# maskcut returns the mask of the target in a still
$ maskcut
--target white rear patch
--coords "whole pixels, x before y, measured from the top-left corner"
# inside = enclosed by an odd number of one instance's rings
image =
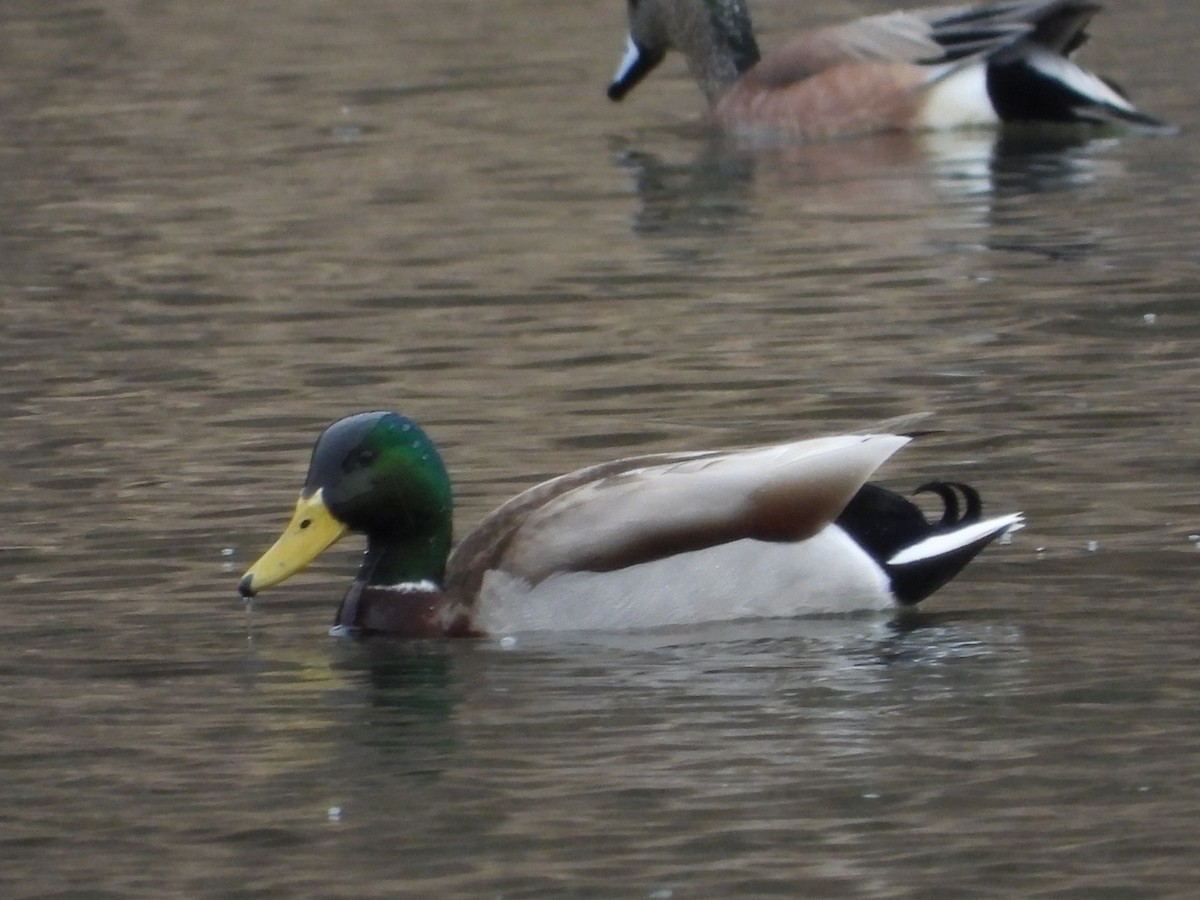
[[[975,63],[963,66],[932,82],[928,89],[925,102],[918,116],[923,127],[937,130],[976,126],[994,126],[1000,123],[987,91],[985,66]]]

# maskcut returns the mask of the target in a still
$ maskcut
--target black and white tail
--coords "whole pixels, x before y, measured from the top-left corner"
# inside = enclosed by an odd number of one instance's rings
[[[1172,133],[1174,127],[1137,109],[1116,85],[1082,68],[1066,57],[1037,46],[1027,46],[1024,53],[1008,61],[990,61],[986,70],[986,84],[989,98],[1000,119],[1005,122],[1046,122],[1120,127],[1155,133]]]
[[[992,114],[1002,123],[1045,123],[1111,126],[1153,133],[1173,133],[1177,129],[1139,110],[1117,85],[1080,67],[1071,57],[1088,39],[1086,28],[1101,7],[1091,0],[1013,0],[966,7],[936,8],[926,11],[929,36],[941,50],[941,55],[923,61],[934,67],[933,83],[946,82],[939,89],[952,100],[951,107],[960,118],[963,104],[976,111],[968,121],[982,125]],[[930,112],[929,117],[936,128],[941,112]],[[983,77],[978,83],[972,73],[982,67]],[[988,113],[981,113],[982,105],[989,107]]]
[[[915,504],[898,494],[872,484],[864,485],[837,519],[837,524],[882,566],[890,580],[893,594],[899,603],[909,605],[918,603],[957,575],[981,550],[995,539],[1023,527],[1024,516],[1018,513],[983,519],[979,493],[971,486],[955,482],[934,481],[921,486],[917,492],[934,492],[943,500],[944,510],[940,520],[930,523]]]

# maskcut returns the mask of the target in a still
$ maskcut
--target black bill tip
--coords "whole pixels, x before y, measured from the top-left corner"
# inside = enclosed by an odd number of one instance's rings
[[[665,51],[648,48],[628,37],[626,52],[607,91],[608,98],[613,101],[620,101],[657,66],[661,63],[665,55]]]

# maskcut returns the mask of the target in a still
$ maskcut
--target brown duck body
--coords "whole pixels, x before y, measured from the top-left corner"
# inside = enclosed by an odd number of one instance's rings
[[[918,66],[898,64],[836,66],[788,84],[778,84],[770,70],[774,65],[760,65],[748,72],[716,100],[710,112],[711,121],[724,130],[746,134],[763,133],[784,138],[815,139],[863,134],[882,131],[905,131],[918,127],[926,100],[923,91],[929,75]],[[772,56],[763,62],[779,64]]]
[[[343,599],[334,621],[334,631],[352,634],[384,634],[409,639],[425,639],[451,637],[481,637],[484,633],[475,626],[472,615],[474,604],[465,604],[449,595],[435,584],[423,583],[388,586],[369,585],[357,580]]]

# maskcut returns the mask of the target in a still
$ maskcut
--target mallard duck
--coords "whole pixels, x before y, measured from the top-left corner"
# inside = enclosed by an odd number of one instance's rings
[[[1073,63],[1069,57],[1086,41],[1085,27],[1100,7],[1089,0],[1027,0],[929,8],[883,14],[799,34],[773,52],[761,58],[745,0],[627,0],[630,26],[626,53],[607,92],[611,100],[620,100],[674,49],[682,52],[710,105],[713,123],[729,131],[806,139],[887,131],[911,131],[1022,122],[1078,123],[1167,132],[1172,128],[1136,109],[1119,88]]]
[[[434,443],[413,420],[382,410],[352,415],[329,426],[318,438],[295,512],[280,538],[242,577],[239,591],[248,598],[302,570],[326,548],[350,531],[366,534],[367,549],[356,579],[342,602],[334,624],[344,631],[418,637],[499,635],[531,630],[630,629],[736,619],[839,612],[916,604],[953,577],[988,543],[1022,525],[1020,512],[983,520],[979,495],[971,486],[934,481],[920,488],[940,496],[945,512],[931,523],[912,501],[865,480],[911,437],[897,434],[849,434],[736,451],[651,454],[601,463],[536,485],[501,505],[451,550],[453,504],[449,477]]]

